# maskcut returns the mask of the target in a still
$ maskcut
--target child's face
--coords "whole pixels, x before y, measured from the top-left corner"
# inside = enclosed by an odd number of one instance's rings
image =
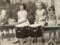
[[[1,11],[1,15],[6,15],[6,11],[2,10],[4,11]]]
[[[20,5],[20,10],[23,10],[24,9],[23,5]]]
[[[38,9],[41,9],[42,8],[41,3],[39,3],[36,5]]]

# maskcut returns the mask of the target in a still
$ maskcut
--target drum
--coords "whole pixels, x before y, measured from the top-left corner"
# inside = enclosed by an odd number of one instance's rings
[[[41,37],[42,35],[42,31],[41,26],[33,25],[34,26],[30,26],[30,33],[29,31],[30,37]]]
[[[16,37],[19,38],[27,38],[29,35],[28,31],[27,26],[23,27],[16,27]]]

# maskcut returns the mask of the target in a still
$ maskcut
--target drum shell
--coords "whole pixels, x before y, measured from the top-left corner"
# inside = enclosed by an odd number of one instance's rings
[[[30,37],[41,37],[42,35],[42,29],[39,27],[30,27],[30,32],[29,33]]]
[[[27,27],[19,27],[21,28],[16,28],[16,37],[19,38],[27,38],[29,35]]]

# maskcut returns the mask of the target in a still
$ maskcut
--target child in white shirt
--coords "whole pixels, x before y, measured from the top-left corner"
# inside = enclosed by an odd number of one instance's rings
[[[17,15],[18,17],[18,21],[16,27],[22,27],[30,25],[29,24],[27,17],[27,10],[26,12],[25,7],[22,3],[19,8],[20,8],[20,12],[19,10]],[[18,41],[17,41],[13,43],[18,43]],[[26,40],[22,42],[24,42],[27,40],[23,39],[24,40]]]
[[[44,26],[45,25],[45,21],[46,15],[44,14],[45,10],[43,9],[42,8],[42,4],[43,3],[39,2],[37,3],[36,4],[37,9],[36,12],[36,19],[35,23],[41,26]]]
[[[42,2],[36,2],[36,8],[37,6],[36,15],[36,19],[34,23],[35,23],[35,25],[42,26],[46,25],[45,24],[46,15],[44,14],[45,10],[41,7],[44,7],[42,6]],[[43,39],[42,42],[44,42],[43,36],[42,38]],[[34,39],[33,42],[35,42]],[[37,41],[36,38],[35,40]],[[42,32],[41,31],[41,33],[42,33]]]
[[[8,23],[6,15],[6,10],[2,9],[4,10],[1,10],[0,21],[0,25],[4,25]],[[0,35],[4,34],[5,36],[7,34],[6,30],[2,30]]]

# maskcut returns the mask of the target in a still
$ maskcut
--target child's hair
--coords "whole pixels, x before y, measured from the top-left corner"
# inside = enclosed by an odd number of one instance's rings
[[[39,4],[40,3],[42,7],[40,8],[45,9],[47,8],[47,6],[45,3],[41,2],[36,2],[35,5]]]
[[[53,9],[49,8],[48,11],[51,11]]]
[[[42,2],[41,4],[42,8],[42,9],[46,9],[47,7],[47,5],[46,4]]]
[[[41,4],[42,7],[42,2],[36,2],[35,5],[40,4]]]
[[[55,10],[54,6],[52,6],[47,10],[50,11],[52,10],[55,15]]]
[[[55,8],[53,4],[50,8],[51,8],[54,14],[55,14]]]

